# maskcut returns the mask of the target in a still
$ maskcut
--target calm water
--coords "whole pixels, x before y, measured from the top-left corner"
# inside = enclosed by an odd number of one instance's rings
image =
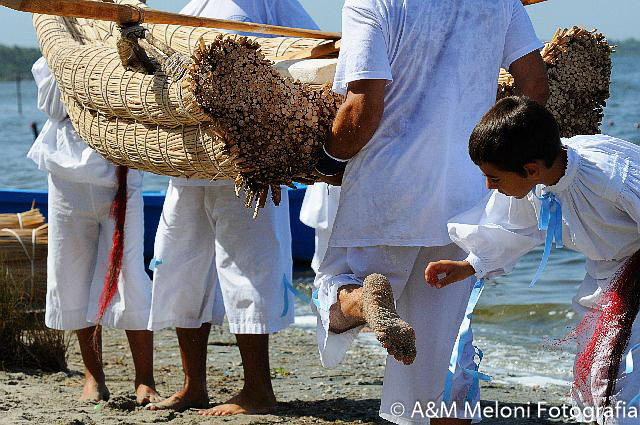
[[[548,346],[554,339],[563,337],[574,324],[570,301],[584,274],[584,262],[580,255],[565,250],[555,250],[543,276],[534,289],[529,289],[528,284],[541,257],[541,250],[537,250],[524,257],[512,274],[489,283],[477,313],[475,330],[477,343],[485,353],[484,370],[503,377],[540,376],[571,380],[571,345],[563,346],[561,351],[551,351]],[[35,121],[40,129],[46,120],[36,107],[36,88],[33,81],[21,81],[22,114],[18,114],[16,82],[0,82],[0,141],[4,158],[0,164],[0,187],[28,189],[46,189],[46,179],[25,156],[34,138],[29,124]],[[610,97],[601,132],[640,144],[640,104],[640,56],[617,54],[614,58],[614,69]],[[145,190],[165,190],[167,179],[149,174],[145,181]]]

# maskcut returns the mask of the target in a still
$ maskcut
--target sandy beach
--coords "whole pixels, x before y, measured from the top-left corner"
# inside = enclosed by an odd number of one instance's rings
[[[0,371],[0,424],[62,424],[67,425],[168,423],[177,425],[230,423],[235,424],[343,424],[388,423],[378,418],[378,412],[385,358],[380,350],[373,349],[368,343],[358,340],[339,368],[329,370],[320,368],[314,336],[310,331],[293,327],[271,337],[271,366],[274,388],[279,402],[276,411],[271,415],[240,416],[217,418],[199,417],[194,410],[178,413],[168,411],[154,412],[136,406],[132,388],[133,368],[124,332],[108,329],[104,333],[104,362],[111,400],[97,405],[76,401],[82,387],[83,368],[77,343],[73,337],[69,350],[68,372],[48,373],[27,370],[17,371]],[[483,384],[482,393],[483,409],[494,410],[496,403],[506,416],[520,406],[518,418],[502,417],[493,413],[481,423],[488,425],[499,424],[548,424],[562,422],[544,413],[538,418],[538,402],[558,406],[567,401],[568,388],[559,386],[528,386],[500,383],[500,377],[494,377],[494,383]],[[238,391],[242,384],[242,368],[234,337],[222,327],[214,327],[209,340],[208,363],[208,384],[212,405],[224,402]],[[155,334],[155,372],[158,391],[165,397],[180,387],[183,377],[174,329],[168,329]]]

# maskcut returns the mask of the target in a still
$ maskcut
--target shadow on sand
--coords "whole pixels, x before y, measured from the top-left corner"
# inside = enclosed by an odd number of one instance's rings
[[[273,415],[283,417],[294,418],[311,417],[331,422],[338,421],[342,422],[355,421],[372,424],[386,424],[390,423],[378,417],[378,411],[380,403],[380,399],[371,399],[355,400],[340,398],[336,399],[313,401],[295,401],[278,403],[277,410]],[[483,419],[482,425],[523,425],[558,424],[559,420],[551,417],[548,413],[551,406],[546,406],[546,410],[539,413],[535,404],[511,403],[499,402],[499,413],[495,413],[495,401],[482,400],[481,405],[481,411],[488,412],[489,416]]]

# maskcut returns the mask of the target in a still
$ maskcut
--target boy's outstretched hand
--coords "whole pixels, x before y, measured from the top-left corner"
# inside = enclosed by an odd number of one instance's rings
[[[429,263],[425,271],[425,278],[428,284],[432,286],[432,287],[441,288],[450,284],[467,278],[475,274],[474,268],[466,261],[459,261],[442,260]]]

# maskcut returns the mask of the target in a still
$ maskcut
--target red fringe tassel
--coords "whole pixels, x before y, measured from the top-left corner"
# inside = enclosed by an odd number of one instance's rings
[[[97,323],[99,324],[117,292],[119,276],[122,269],[122,262],[124,250],[124,232],[127,203],[127,184],[128,168],[124,166],[118,166],[116,171],[118,184],[117,191],[112,204],[110,214],[115,222],[115,229],[113,235],[113,242],[103,290],[100,300],[100,307],[97,319]]]
[[[632,326],[640,307],[640,251],[632,256],[612,280],[608,290],[604,295],[601,311],[586,315],[576,329],[575,334],[584,333],[595,326],[592,337],[584,350],[577,355],[574,382],[575,387],[580,391],[590,391],[589,378],[593,373],[597,373],[596,380],[607,380],[607,386],[604,403],[606,407],[611,405],[616,380],[621,362],[625,354],[631,334]],[[604,359],[609,362],[604,369],[593,370],[595,358]]]

